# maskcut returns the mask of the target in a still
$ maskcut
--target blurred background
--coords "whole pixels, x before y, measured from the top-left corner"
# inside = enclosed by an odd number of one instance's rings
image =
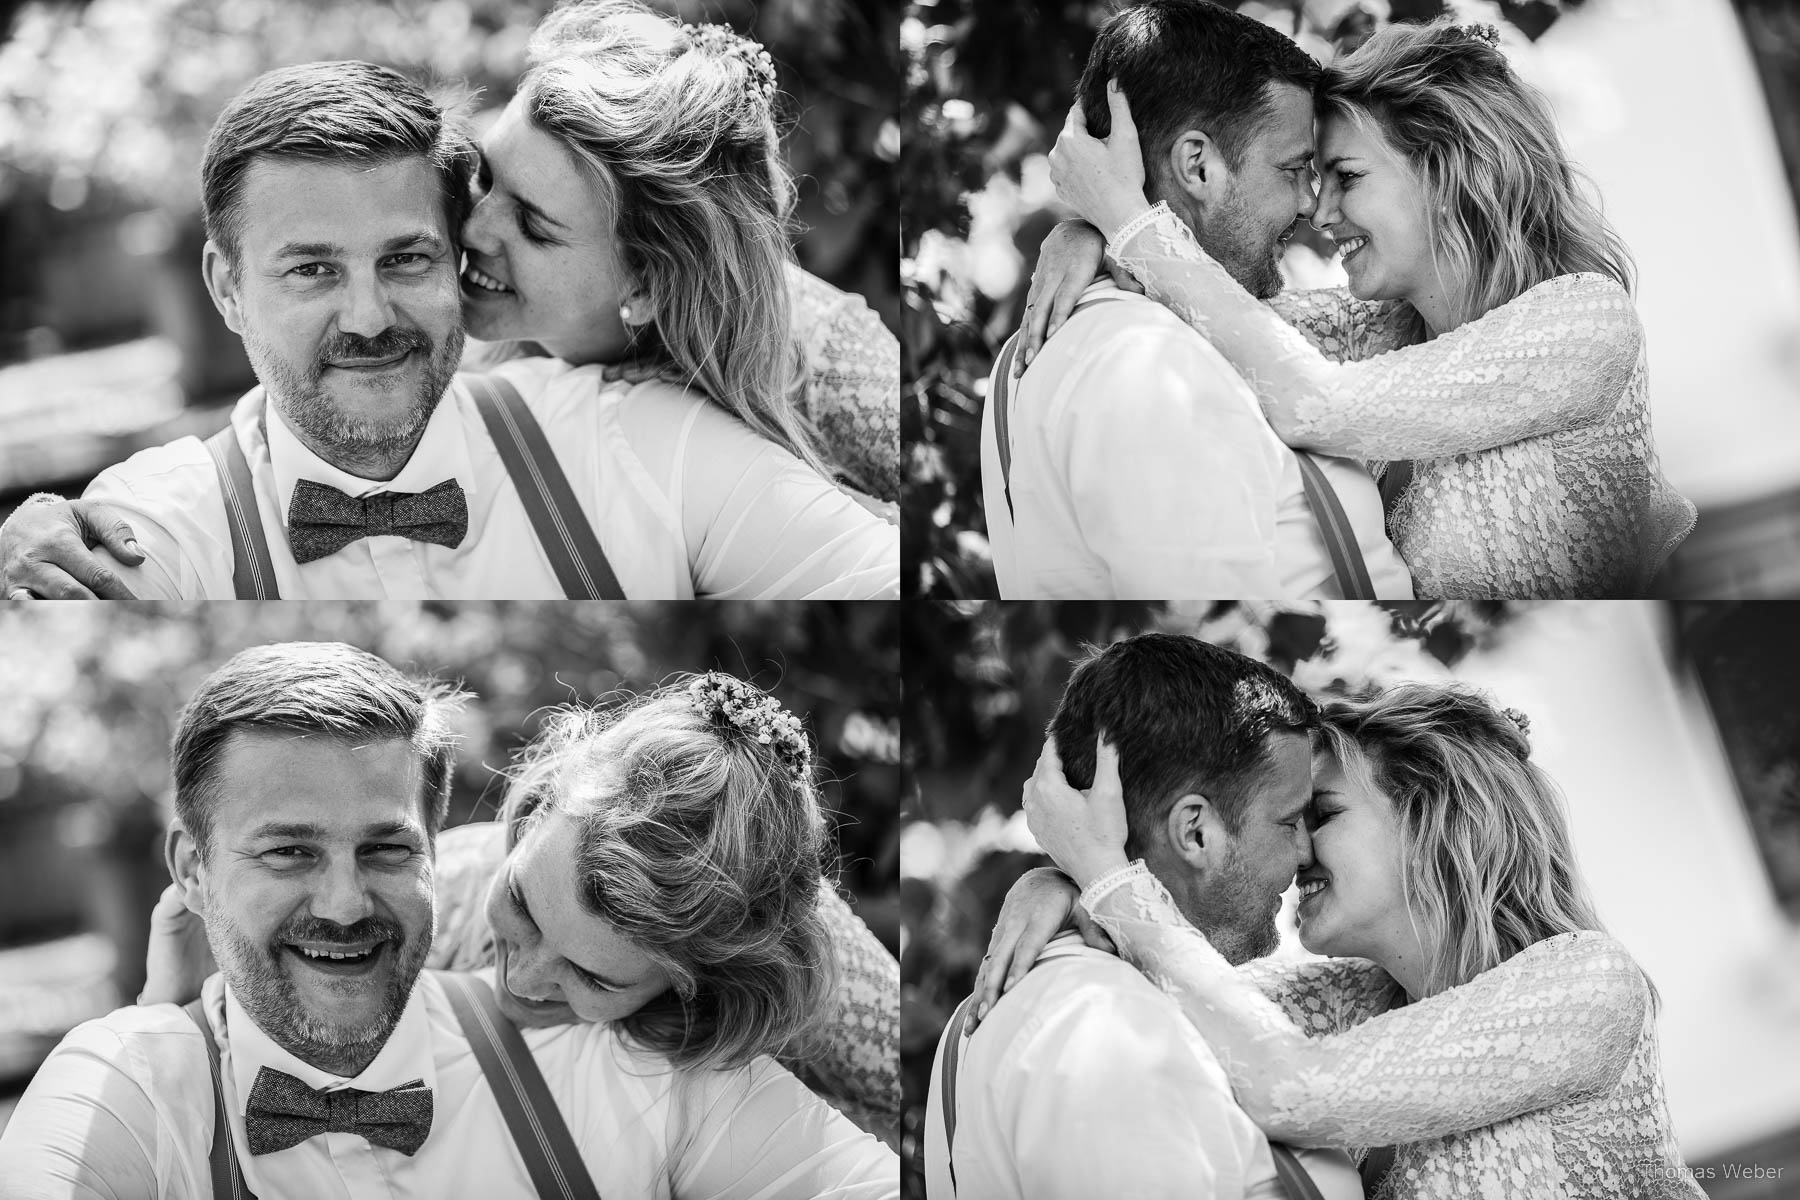
[[[1800,959],[1800,606],[1766,602],[1318,602],[1310,605],[942,602],[903,604],[905,673],[902,833],[902,1055],[906,1103],[902,1194],[923,1197],[919,1144],[933,1055],[945,1020],[969,990],[1006,890],[1024,870],[1043,863],[1020,812],[1020,794],[1065,681],[1087,648],[1151,629],[1188,633],[1267,661],[1316,695],[1409,679],[1463,679],[1530,716],[1533,757],[1565,791],[1577,855],[1608,929],[1629,948],[1662,993],[1659,1032],[1669,1107],[1685,1160],[1714,1200],[1792,1200],[1800,1165]],[[1304,956],[1293,933],[1291,890],[1283,911],[1283,954]],[[1781,1173],[1755,1180],[1741,1177],[1754,1164]]]
[[[1639,267],[1638,308],[1646,330],[1656,437],[1665,473],[1699,507],[1699,524],[1658,582],[1658,594],[1689,597],[1800,596],[1800,4],[1775,0],[1220,0],[1287,33],[1320,62],[1353,48],[1384,22],[1452,16],[1496,25],[1515,69],[1550,94],[1568,150],[1593,180]],[[995,597],[978,477],[980,415],[993,354],[1015,328],[1040,241],[1059,218],[1045,156],[1059,131],[1097,28],[1125,0],[911,0],[900,32],[906,76],[902,111],[903,442],[908,450],[903,540],[909,596]],[[1337,286],[1344,281],[1329,241],[1303,225],[1285,255],[1289,287]]]
[[[675,673],[718,669],[757,682],[803,720],[818,750],[826,806],[834,815],[840,889],[890,950],[898,951],[899,605],[887,604],[691,602],[663,604],[285,604],[0,606],[0,1127],[44,1054],[74,1025],[133,1000],[141,989],[150,911],[168,880],[161,843],[173,803],[166,750],[180,707],[204,677],[239,649],[276,640],[332,640],[358,645],[407,670],[460,681],[476,695],[463,712],[448,826],[494,818],[503,790],[498,773],[537,732],[550,706],[648,689]]]
[[[513,94],[528,34],[551,0],[0,0],[0,316],[0,518],[35,489],[77,493],[99,471],[141,448],[222,427],[229,403],[255,382],[237,338],[220,321],[201,283],[198,171],[206,133],[224,103],[260,72],[289,63],[352,58],[381,62],[449,93],[478,88],[478,125],[496,115]],[[787,158],[800,183],[796,246],[801,265],[839,287],[861,295],[897,330],[899,307],[894,245],[898,5],[836,0],[650,0],[649,6],[687,21],[725,23],[763,43],[776,61]]]

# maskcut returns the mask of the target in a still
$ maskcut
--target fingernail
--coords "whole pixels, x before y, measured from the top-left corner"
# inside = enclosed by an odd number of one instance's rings
[[[989,1004],[985,1001],[977,1007],[976,1016],[977,1020],[984,1019],[989,1009]]]
[[[128,539],[125,543],[126,549],[134,555],[141,555],[142,551],[138,543],[135,539]]]

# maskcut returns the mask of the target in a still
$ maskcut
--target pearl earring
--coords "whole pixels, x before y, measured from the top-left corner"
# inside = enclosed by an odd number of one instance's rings
[[[629,323],[632,318],[632,312],[630,304],[620,304],[619,313],[622,322]]]

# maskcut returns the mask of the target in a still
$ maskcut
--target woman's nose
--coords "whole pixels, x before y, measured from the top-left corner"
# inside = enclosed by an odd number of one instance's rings
[[[483,196],[475,202],[462,228],[461,239],[464,246],[481,254],[490,255],[496,252],[498,247],[492,232],[492,211],[494,203],[490,196]]]

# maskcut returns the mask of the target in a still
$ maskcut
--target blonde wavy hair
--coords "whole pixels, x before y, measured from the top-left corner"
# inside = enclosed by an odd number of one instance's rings
[[[620,265],[651,300],[655,320],[634,330],[632,351],[648,362],[664,364],[758,432],[830,477],[817,429],[803,408],[804,356],[793,334],[787,272],[794,261],[786,227],[796,193],[781,153],[774,114],[751,59],[728,37],[697,37],[687,28],[630,0],[576,0],[549,13],[532,32],[521,90],[530,119],[592,169],[613,222]]]
[[[1453,311],[1457,324],[1476,319],[1546,280],[1568,274],[1590,271],[1611,277],[1630,293],[1635,285],[1632,255],[1587,192],[1590,185],[1568,158],[1546,96],[1515,73],[1498,47],[1443,19],[1429,24],[1389,24],[1344,59],[1326,67],[1315,95],[1317,116],[1345,118],[1366,129],[1369,121],[1409,165],[1425,187],[1431,249],[1441,274],[1447,266],[1464,284]],[[1414,334],[1424,335],[1424,321],[1414,312]]]
[[[1522,724],[1474,690],[1457,685],[1406,682],[1363,700],[1327,702],[1322,708],[1323,742],[1352,784],[1386,793],[1394,807],[1402,835],[1401,878],[1409,910],[1422,925],[1421,942],[1436,947],[1427,965],[1427,995],[1460,985],[1546,938],[1579,930],[1604,931],[1576,864],[1560,790],[1529,758],[1529,744]]]
[[[773,746],[702,714],[681,679],[643,696],[604,708],[571,707],[556,712],[513,771],[504,810],[510,848],[544,813],[559,812],[577,821],[578,900],[664,969],[673,987],[618,1023],[631,1038],[682,1065],[730,1068],[763,1054],[804,1054],[836,992],[836,963],[820,907],[826,831],[816,784]]]

